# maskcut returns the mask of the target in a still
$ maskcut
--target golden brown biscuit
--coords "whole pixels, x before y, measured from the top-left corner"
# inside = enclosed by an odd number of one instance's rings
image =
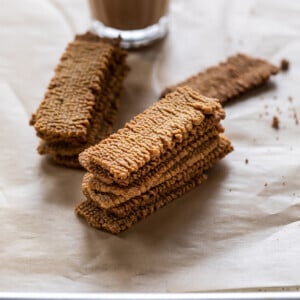
[[[217,66],[211,67],[173,86],[166,88],[162,94],[163,96],[173,91],[182,86],[188,86],[205,96],[219,99],[221,103],[223,103],[256,87],[262,85],[273,75],[277,74],[280,70],[275,66],[264,60],[255,58],[242,54],[238,54],[228,58],[227,61],[222,63]]]
[[[169,149],[173,149],[176,142],[181,141],[186,138],[195,126],[199,126],[204,120],[207,115],[213,115],[218,120],[224,118],[225,114],[219,102],[215,99],[211,99],[201,96],[188,87],[183,87],[168,95],[134,118],[116,133],[111,135],[105,140],[81,153],[79,159],[81,164],[89,171],[94,173],[97,168],[97,177],[104,180],[110,178],[120,184],[126,185],[132,173],[136,172],[150,161],[158,158]]]
[[[112,233],[117,234],[129,228],[137,222],[145,218],[157,210],[190,190],[205,180],[207,176],[203,173],[204,169],[197,167],[183,174],[179,174],[167,183],[162,183],[161,185],[154,187],[145,193],[126,202],[118,206],[108,209],[103,209],[99,207],[95,201],[89,199],[80,204],[76,209],[78,215],[85,218],[90,225],[98,229],[103,229]],[[233,150],[229,140],[221,136],[218,150],[207,165],[207,168],[222,158],[227,154]]]

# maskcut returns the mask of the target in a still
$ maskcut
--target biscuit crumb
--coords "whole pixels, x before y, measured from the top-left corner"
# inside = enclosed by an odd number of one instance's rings
[[[292,102],[293,101],[293,97],[289,96],[288,99],[289,102]]]
[[[264,186],[267,187],[268,185],[268,183],[265,183]]]
[[[276,116],[274,116],[272,122],[272,128],[276,129],[277,131],[279,128],[279,118]]]
[[[296,125],[299,125],[299,119],[296,111],[294,107],[293,109],[293,118],[295,122]]]
[[[248,165],[249,161],[246,157],[245,162],[246,165],[247,163]]]
[[[289,70],[290,62],[286,59],[282,59],[280,65],[280,69],[284,72]]]

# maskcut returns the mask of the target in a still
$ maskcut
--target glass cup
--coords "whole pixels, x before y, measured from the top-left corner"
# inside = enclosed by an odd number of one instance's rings
[[[157,40],[163,38],[167,34],[168,28],[168,12],[169,0],[89,0],[90,7],[92,18],[93,18],[92,27],[93,32],[103,37],[114,38],[121,36],[122,39],[121,46],[125,48],[135,48],[148,45]]]

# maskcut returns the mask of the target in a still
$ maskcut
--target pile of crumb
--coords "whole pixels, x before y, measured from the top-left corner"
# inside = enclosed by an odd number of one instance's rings
[[[286,71],[290,70],[289,69],[290,63],[287,59],[282,59],[280,65],[280,69],[285,72]]]
[[[277,130],[279,129],[279,118],[277,116],[273,116],[272,124],[272,128],[273,128]]]

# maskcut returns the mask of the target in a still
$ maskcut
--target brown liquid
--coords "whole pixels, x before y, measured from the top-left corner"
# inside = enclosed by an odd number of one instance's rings
[[[101,22],[106,26],[111,27],[122,30],[127,30],[142,29],[157,23],[162,16],[166,15],[168,8],[169,0],[89,0],[90,2],[91,13],[93,18]]]

